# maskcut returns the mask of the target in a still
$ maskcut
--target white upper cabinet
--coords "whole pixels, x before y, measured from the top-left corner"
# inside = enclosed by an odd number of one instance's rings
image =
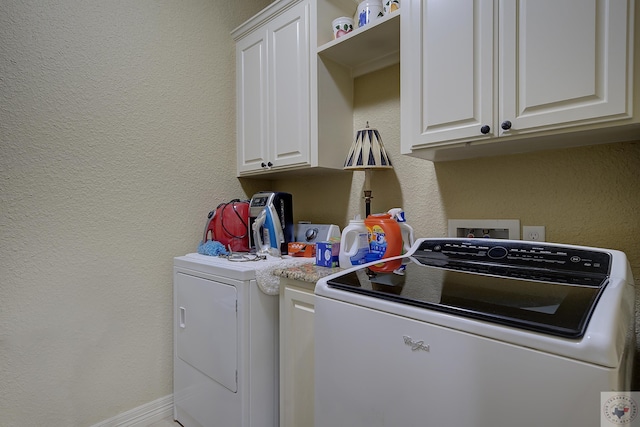
[[[500,119],[511,121],[513,131],[577,124],[581,123],[631,117],[627,104],[628,83],[627,78],[629,51],[628,2],[624,0],[530,0],[526,1],[501,1],[499,50],[500,62]]]
[[[437,160],[444,160],[528,151],[606,141],[609,134],[602,130],[622,131],[627,138],[638,132],[638,111],[634,117],[633,66],[633,26],[634,0],[449,0],[405,0],[403,4],[401,50],[402,153]],[[558,137],[566,132],[583,132],[579,138]]]
[[[266,164],[269,160],[268,150],[267,119],[267,91],[266,32],[256,32],[237,43],[237,103],[236,118],[238,171],[239,173],[259,168],[261,164]]]
[[[232,35],[236,43],[237,113],[237,174],[244,177],[283,174],[298,174],[317,171],[340,171],[354,137],[353,110],[353,79],[360,75],[397,63],[400,55],[400,9],[334,41],[332,22],[337,17],[354,15],[358,3],[352,0],[278,0],[233,31]]]
[[[249,30],[237,40],[236,54],[237,80],[237,144],[238,174],[269,170],[301,164],[310,165],[309,149],[310,145],[310,58],[309,23],[310,7],[309,2],[301,2],[286,10],[277,13],[263,25]]]
[[[407,1],[403,3],[401,52],[402,120],[412,124],[410,135],[401,135],[408,142],[418,136],[419,141],[411,141],[413,145],[477,137],[483,125],[493,125],[493,112],[494,80],[493,25],[494,21],[493,0],[453,0],[449,1]]]
[[[303,2],[290,12],[279,17],[273,21],[268,32],[269,62],[269,138],[271,142],[273,162],[278,166],[302,163],[309,164],[310,126],[310,49],[308,24],[309,20],[309,2]]]

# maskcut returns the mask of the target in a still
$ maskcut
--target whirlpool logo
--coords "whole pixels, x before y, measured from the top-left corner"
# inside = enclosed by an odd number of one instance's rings
[[[429,352],[429,345],[425,344],[423,340],[417,341],[415,341],[409,336],[404,335],[403,338],[405,344],[411,347],[411,350],[414,351],[422,350],[428,352]]]

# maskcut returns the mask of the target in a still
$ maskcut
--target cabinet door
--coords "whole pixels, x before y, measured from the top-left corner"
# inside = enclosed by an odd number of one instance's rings
[[[500,2],[500,120],[512,122],[511,134],[528,129],[534,130],[623,118],[630,116],[627,109],[628,63],[627,57],[628,9],[628,0],[508,0]]]
[[[277,18],[268,27],[269,74],[269,138],[271,142],[271,161],[275,167],[304,163],[309,163],[310,135],[310,81],[309,2],[303,2]]]
[[[314,295],[312,290],[305,290],[295,287],[285,286],[282,293],[281,308],[281,405],[280,427],[313,427],[314,423]]]
[[[482,137],[481,128],[485,125],[490,126],[485,136],[490,137],[495,132],[492,125],[494,112],[493,33],[493,0],[411,0],[403,3],[401,19],[401,71],[402,75],[401,100],[403,128],[402,152],[406,153],[420,145]]]
[[[237,165],[238,173],[262,169],[262,164],[268,163],[267,106],[267,62],[266,51],[267,47],[266,34],[264,30],[258,30],[238,42],[236,49],[237,107]]]

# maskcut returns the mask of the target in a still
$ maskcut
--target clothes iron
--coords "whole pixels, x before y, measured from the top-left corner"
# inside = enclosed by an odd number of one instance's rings
[[[253,236],[256,247],[256,254],[263,255],[281,256],[281,247],[285,241],[283,232],[276,210],[272,204],[265,206],[253,223],[252,226]]]
[[[280,254],[287,254],[288,250],[288,243],[294,241],[294,230],[292,204],[292,195],[284,192],[276,192],[262,191],[253,195],[249,204],[249,224],[248,231],[251,239],[249,247],[253,250],[260,251],[264,246],[276,248],[276,239],[280,242]],[[254,225],[263,214],[265,216],[260,221],[262,224],[257,227],[260,232],[257,239],[254,232]],[[270,237],[269,228],[267,222],[269,216],[273,224],[273,233]],[[279,224],[279,229],[283,236],[283,240],[278,236],[276,224]],[[265,234],[270,239],[268,244],[264,243],[266,242]],[[265,224],[267,225],[267,233],[264,232]],[[263,213],[266,208],[267,212]]]

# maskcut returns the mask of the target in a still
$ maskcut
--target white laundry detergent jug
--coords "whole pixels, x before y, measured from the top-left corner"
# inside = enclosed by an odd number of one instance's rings
[[[413,229],[410,225],[406,223],[406,219],[404,211],[400,208],[393,208],[388,211],[388,214],[397,221],[400,227],[403,243],[403,253],[408,252],[414,243],[414,233]]]
[[[369,243],[368,232],[363,220],[358,215],[352,220],[350,220],[349,225],[343,229],[341,236],[339,259],[339,266],[342,268],[349,268],[355,265],[365,264],[366,260],[366,255],[369,251]]]
[[[403,243],[403,254],[408,252],[414,244],[414,233],[413,229],[410,225],[406,223],[406,219],[405,214],[402,208],[393,208],[388,211],[388,214],[397,221],[400,227]],[[406,268],[406,264],[404,264],[394,272],[398,274],[402,274]]]

